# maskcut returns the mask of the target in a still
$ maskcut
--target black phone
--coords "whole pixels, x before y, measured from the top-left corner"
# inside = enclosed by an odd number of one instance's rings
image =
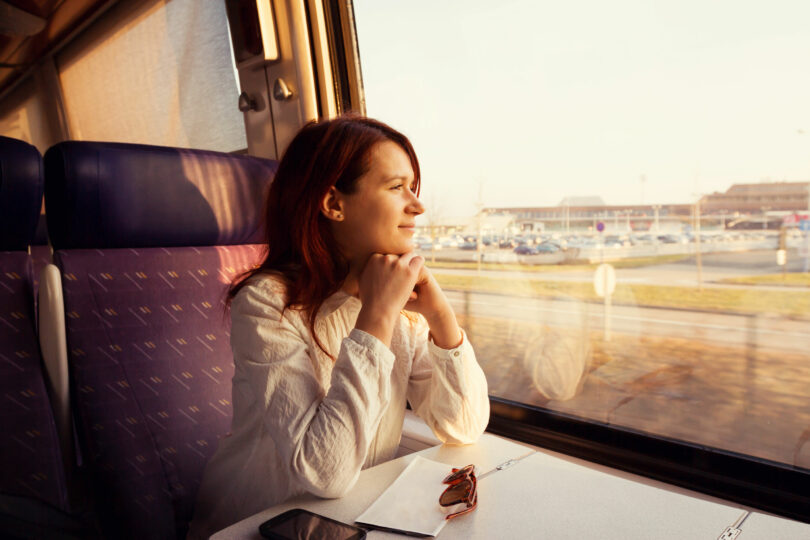
[[[265,538],[273,540],[317,540],[321,539],[340,540],[362,540],[366,538],[366,530],[350,525],[299,508],[289,510],[270,519],[260,525],[259,532]]]

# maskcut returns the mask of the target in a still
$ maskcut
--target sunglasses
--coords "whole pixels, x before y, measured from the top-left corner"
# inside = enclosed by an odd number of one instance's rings
[[[477,480],[475,474],[475,466],[471,464],[459,469],[453,468],[451,473],[443,480],[443,484],[449,484],[440,497],[439,502],[441,506],[448,507],[463,503],[467,505],[465,509],[446,515],[446,520],[468,513],[475,509],[477,505]]]

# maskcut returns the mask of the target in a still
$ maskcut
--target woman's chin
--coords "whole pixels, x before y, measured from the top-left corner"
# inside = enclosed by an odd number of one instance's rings
[[[406,238],[402,237],[400,238],[388,238],[378,243],[373,242],[362,250],[363,251],[370,250],[367,252],[369,256],[374,253],[400,255],[416,250],[416,244],[410,237]]]
[[[404,254],[415,250],[415,244],[410,242],[397,242],[385,246],[377,253],[382,253],[398,255],[400,256]]]

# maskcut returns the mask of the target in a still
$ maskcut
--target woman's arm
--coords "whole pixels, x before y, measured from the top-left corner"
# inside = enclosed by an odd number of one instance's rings
[[[406,307],[417,311],[425,317],[424,321],[414,327],[416,346],[408,393],[408,399],[415,411],[431,428],[441,441],[454,443],[470,443],[475,441],[485,429],[489,419],[489,404],[486,377],[478,364],[472,347],[458,325],[453,311],[445,295],[428,269],[424,267],[416,288],[416,295]]]
[[[462,331],[462,344],[452,349],[442,349],[428,339],[428,326],[421,320],[414,328],[416,343],[415,353],[406,397],[417,415],[422,418],[442,442],[458,444],[474,443],[485,429],[488,423],[490,410],[486,377],[478,364],[472,347]]]
[[[293,480],[310,492],[323,497],[340,497],[353,486],[366,459],[368,449],[390,398],[390,376],[395,356],[377,338],[355,328],[343,341],[331,375],[331,385],[325,393],[312,364],[318,360],[299,329],[292,322],[289,311],[282,317],[283,304],[280,297],[260,287],[245,287],[234,301],[232,308],[232,342],[237,371],[244,373],[243,379],[254,399],[249,409],[263,415],[262,420]],[[240,421],[235,410],[234,427],[238,426]]]
[[[454,349],[462,344],[462,334],[453,310],[435,278],[427,268],[423,266],[415,287],[413,296],[406,305],[407,309],[421,313],[425,318],[430,329],[430,335],[437,346],[444,349]]]

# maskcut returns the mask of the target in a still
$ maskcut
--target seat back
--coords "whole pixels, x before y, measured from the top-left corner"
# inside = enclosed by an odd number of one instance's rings
[[[52,147],[45,155],[47,216],[55,263],[61,270],[72,405],[82,460],[92,470],[109,534],[119,537],[184,538],[204,465],[230,427],[233,365],[224,300],[228,285],[237,274],[259,261],[263,236],[260,229],[262,202],[276,167],[276,161],[211,152],[115,143],[65,142]]]
[[[66,508],[67,493],[63,466],[53,414],[44,376],[36,332],[33,284],[34,280],[32,260],[27,249],[33,240],[42,200],[43,186],[42,158],[36,148],[22,141],[0,136],[0,389],[3,401],[0,414],[0,493],[40,501],[61,510]]]

